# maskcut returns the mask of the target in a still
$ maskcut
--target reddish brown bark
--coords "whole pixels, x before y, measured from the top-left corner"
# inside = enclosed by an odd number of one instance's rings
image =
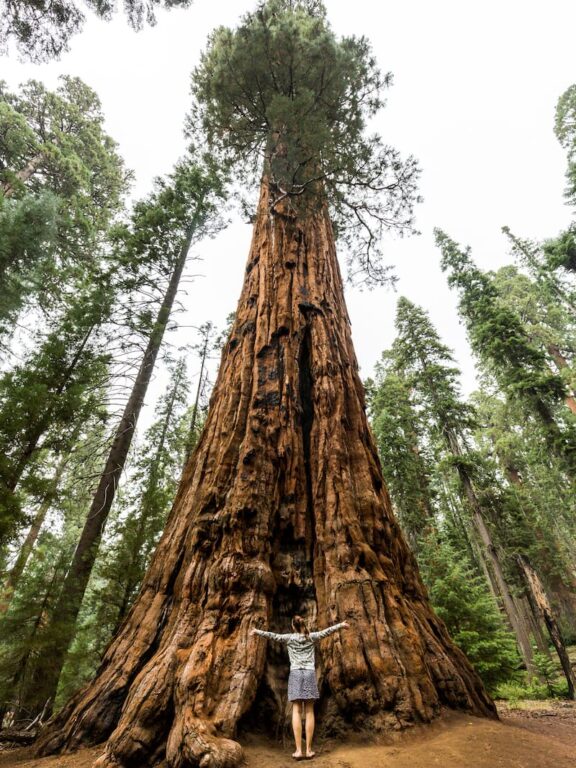
[[[38,752],[44,754],[109,739],[98,767],[157,765],[226,768],[240,764],[243,752],[235,740],[240,722],[250,722],[250,708],[277,713],[285,697],[287,660],[248,632],[256,625],[285,631],[294,612],[306,613],[313,626],[349,619],[354,629],[325,641],[321,685],[326,718],[373,730],[396,729],[433,719],[443,704],[495,717],[495,709],[463,653],[453,645],[442,622],[433,614],[412,556],[395,521],[364,410],[364,396],[353,348],[330,222],[325,210],[310,212],[304,220],[293,217],[285,199],[280,212],[271,213],[264,182],[244,284],[232,332],[224,352],[204,431],[184,474],[167,526],[131,612],[107,651],[94,681],[71,701],[42,736]]]

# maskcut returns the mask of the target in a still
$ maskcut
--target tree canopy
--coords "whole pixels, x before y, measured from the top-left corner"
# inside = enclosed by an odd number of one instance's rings
[[[327,20],[324,4],[318,0],[270,0],[244,16],[238,29],[216,28],[193,76],[193,92],[197,101],[188,122],[191,134],[202,128],[212,150],[238,170],[242,178],[256,180],[262,168],[273,189],[270,206],[273,212],[286,197],[299,208],[328,202],[335,230],[348,249],[351,276],[369,283],[383,282],[390,271],[382,265],[379,243],[383,230],[413,231],[413,208],[417,198],[418,167],[413,157],[402,159],[398,151],[384,143],[379,135],[368,133],[368,122],[383,107],[383,92],[391,83],[391,75],[380,73],[366,37],[336,37]]]
[[[86,18],[83,8],[106,20],[111,19],[117,9],[117,3],[113,0],[0,0],[0,53],[6,53],[10,40],[14,41],[19,52],[23,58],[37,62],[59,57],[62,53],[68,50],[70,39],[83,29]],[[155,8],[188,7],[193,0],[122,0],[122,6],[129,24],[136,30],[140,29],[147,23],[152,25],[156,23]]]

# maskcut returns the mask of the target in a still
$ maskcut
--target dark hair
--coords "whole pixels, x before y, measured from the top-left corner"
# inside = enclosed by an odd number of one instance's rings
[[[305,621],[301,616],[295,615],[292,620],[292,626],[295,631],[300,633],[304,633],[309,638],[309,630]]]

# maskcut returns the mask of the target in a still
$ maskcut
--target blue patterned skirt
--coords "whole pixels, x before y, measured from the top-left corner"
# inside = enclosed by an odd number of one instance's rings
[[[288,697],[289,701],[307,700],[319,699],[319,692],[317,683],[315,670],[309,669],[291,669],[289,674],[288,685]]]

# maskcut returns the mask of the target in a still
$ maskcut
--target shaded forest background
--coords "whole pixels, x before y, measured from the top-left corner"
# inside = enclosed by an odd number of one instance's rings
[[[190,346],[174,350],[165,333],[177,325],[182,289],[193,268],[190,249],[224,228],[230,188],[225,165],[217,167],[201,152],[189,121],[190,150],[143,199],[129,205],[130,174],[106,130],[98,95],[77,78],[68,77],[55,92],[32,80],[14,91],[2,84],[0,91],[0,712],[6,723],[31,720],[60,707],[94,673],[105,648],[127,614],[168,515],[184,464],[200,435],[210,396],[209,360],[218,358],[228,332],[207,322],[190,332]],[[456,363],[423,309],[400,297],[396,309],[396,341],[384,351],[374,377],[366,382],[370,418],[396,514],[416,556],[434,606],[493,694],[504,698],[575,697],[571,646],[576,646],[576,316],[576,229],[567,216],[567,229],[545,242],[531,242],[508,230],[508,264],[494,273],[478,269],[472,252],[438,230],[437,251],[448,282],[459,298],[459,309],[478,368],[478,389],[468,398],[462,397]],[[576,205],[576,89],[575,85],[560,96],[555,118],[555,132],[567,155],[567,203]],[[171,374],[149,427],[138,431],[137,422],[156,363],[162,358]],[[35,58],[54,54],[56,42],[50,39],[32,41],[23,37],[19,44]]]

